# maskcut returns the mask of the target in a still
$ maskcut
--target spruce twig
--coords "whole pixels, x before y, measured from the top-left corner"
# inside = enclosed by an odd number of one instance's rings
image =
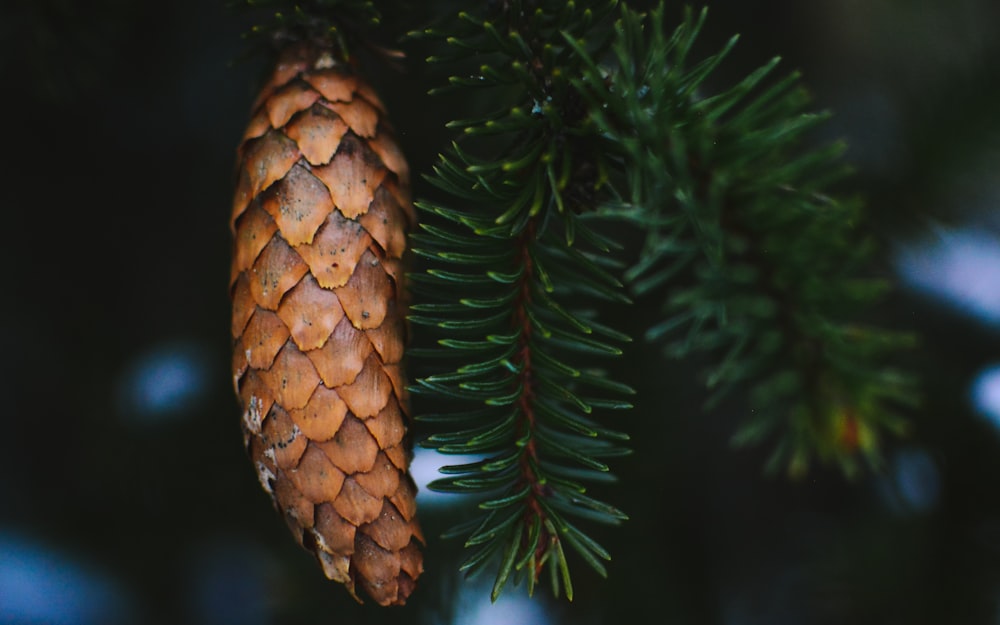
[[[880,463],[878,439],[885,432],[900,434],[906,429],[898,407],[915,401],[914,381],[891,366],[891,355],[914,340],[905,334],[859,325],[858,320],[886,289],[884,283],[863,277],[874,250],[860,227],[864,215],[858,202],[840,200],[826,190],[848,172],[839,159],[841,144],[805,148],[805,134],[828,117],[805,110],[809,100],[794,74],[766,88],[762,83],[780,61],[774,58],[731,89],[712,96],[698,95],[698,86],[736,44],[735,37],[720,51],[689,68],[686,57],[708,13],[690,14],[669,38],[666,34],[662,5],[648,15],[623,10],[608,63],[589,62],[586,74],[576,84],[589,100],[591,116],[613,143],[624,146],[623,171],[630,194],[627,204],[607,211],[648,231],[644,252],[627,276],[636,295],[662,298],[665,319],[646,333],[651,338],[676,337],[665,345],[665,354],[678,359],[699,351],[714,355],[714,363],[706,375],[710,408],[739,388],[749,394],[749,412],[732,441],[741,445],[775,439],[769,470],[785,467],[792,476],[802,477],[814,461],[836,464],[848,475],[858,474],[860,459],[875,467]],[[684,282],[674,278],[684,271],[693,279]],[[584,56],[583,44],[566,39]]]
[[[456,69],[444,92],[470,93],[488,89],[506,104],[479,118],[453,121],[462,136],[428,180],[465,208],[425,202],[422,209],[461,227],[421,234],[437,285],[424,294],[435,299],[418,321],[447,331],[441,345],[461,352],[457,368],[420,381],[424,392],[505,408],[491,416],[454,420],[459,429],[429,438],[429,444],[449,453],[483,452],[497,454],[435,484],[439,489],[493,492],[482,526],[468,543],[479,548],[466,566],[473,571],[500,560],[494,598],[519,558],[510,541],[539,550],[533,557],[522,549],[520,563],[555,561],[550,579],[569,580],[561,546],[568,544],[603,575],[606,552],[559,518],[568,500],[576,517],[618,522],[624,516],[583,494],[584,485],[573,478],[561,483],[566,465],[544,457],[571,459],[592,479],[608,468],[601,458],[623,452],[616,438],[587,416],[597,407],[619,407],[615,400],[591,402],[576,387],[584,378],[571,353],[620,353],[613,343],[622,337],[565,306],[573,294],[624,302],[619,275],[635,297],[662,301],[663,320],[645,333],[675,359],[705,351],[713,360],[705,376],[710,408],[735,391],[748,397],[747,415],[732,441],[737,444],[774,443],[769,470],[785,467],[792,476],[802,476],[815,461],[837,465],[848,475],[857,475],[863,462],[878,467],[881,435],[905,431],[898,405],[914,400],[913,381],[890,366],[893,354],[912,340],[906,335],[858,325],[862,313],[876,303],[884,285],[863,277],[873,252],[861,230],[861,205],[837,198],[827,190],[847,172],[839,160],[841,145],[807,148],[807,133],[828,116],[807,111],[809,100],[796,75],[765,84],[780,61],[775,58],[730,88],[711,95],[702,94],[704,82],[738,43],[735,36],[717,53],[701,60],[689,58],[708,11],[689,12],[673,32],[666,30],[663,4],[646,14],[612,2],[511,2],[485,17],[462,12],[456,25],[425,33],[449,41],[452,51],[432,58]],[[591,226],[598,219],[635,226],[645,233],[645,245],[633,267],[621,267],[621,247]],[[568,432],[597,434],[595,444],[559,440]],[[599,388],[620,390],[602,375],[586,381]],[[496,508],[517,505],[526,513],[498,515]],[[476,340],[457,339],[458,329],[476,329]],[[488,310],[489,323],[472,317],[469,309]],[[561,322],[556,328],[537,322],[542,313]],[[477,296],[455,296],[458,289],[471,289]],[[462,64],[473,54],[480,67]],[[451,272],[462,264],[475,272]]]
[[[579,95],[568,80],[575,57],[556,35],[567,29],[583,32],[598,13],[609,14],[614,3],[509,2],[487,15],[460,14],[446,41],[455,50],[474,51],[479,66],[466,68],[456,54],[455,71],[448,84],[453,91],[490,89],[503,106],[485,117],[452,122],[462,137],[440,161],[428,181],[451,197],[449,202],[417,202],[424,215],[423,231],[414,237],[416,253],[428,261],[427,273],[414,277],[420,299],[411,321],[439,334],[440,349],[449,353],[451,366],[417,381],[412,391],[456,400],[459,415],[471,405],[486,406],[467,418],[456,417],[456,429],[428,437],[423,443],[445,453],[481,453],[486,460],[453,467],[430,487],[451,492],[481,493],[479,525],[467,535],[466,546],[474,550],[462,568],[471,574],[495,563],[494,601],[509,581],[524,579],[532,591],[548,566],[555,594],[573,595],[564,543],[603,576],[609,553],[570,521],[571,517],[617,524],[627,517],[614,507],[589,497],[585,482],[610,470],[603,459],[628,452],[620,444],[629,437],[596,424],[589,415],[629,405],[624,401],[591,396],[596,393],[631,394],[631,390],[589,367],[592,353],[621,354],[616,344],[628,337],[596,322],[590,315],[574,308],[582,299],[627,302],[622,283],[602,266],[602,253],[616,246],[594,228],[603,156],[600,137],[587,126]],[[435,30],[417,36],[438,36]]]

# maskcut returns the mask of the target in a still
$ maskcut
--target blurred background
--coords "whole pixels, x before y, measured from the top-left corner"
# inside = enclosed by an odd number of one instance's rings
[[[909,365],[923,378],[924,401],[908,438],[887,445],[887,471],[849,484],[834,472],[815,471],[801,484],[761,475],[765,451],[733,451],[726,442],[739,406],[705,415],[691,366],[663,363],[656,349],[635,343],[619,378],[640,390],[638,407],[615,426],[633,433],[635,453],[614,465],[621,482],[608,496],[632,516],[626,527],[594,534],[614,555],[607,582],[578,565],[575,603],[551,602],[544,591],[528,602],[519,588],[491,607],[487,580],[465,582],[456,574],[460,545],[436,538],[453,520],[454,499],[421,491],[429,571],[406,609],[356,605],[293,541],[261,489],[243,449],[229,370],[228,225],[234,154],[265,60],[247,56],[241,34],[252,21],[217,1],[179,0],[158,5],[122,0],[7,0],[0,9],[0,61],[4,242],[0,249],[0,398],[0,623],[22,625],[392,623],[451,625],[653,622],[683,625],[1000,624],[1000,4],[993,0],[730,0],[713,2],[702,45],[708,53],[738,31],[743,39],[714,80],[728,85],[776,54],[784,58],[780,71],[801,70],[818,108],[835,112],[819,140],[845,138],[856,173],[849,190],[865,198],[882,251],[879,269],[899,284],[878,319],[922,337]],[[452,113],[424,94],[432,79],[413,53],[402,71],[371,67],[415,171],[425,171],[449,137],[441,127]],[[386,18],[402,29],[420,27],[435,3],[415,3],[413,12]],[[413,467],[419,483],[432,479],[441,459],[419,452]]]

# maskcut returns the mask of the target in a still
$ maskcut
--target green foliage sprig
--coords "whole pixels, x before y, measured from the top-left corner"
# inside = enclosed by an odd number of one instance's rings
[[[417,303],[412,308],[411,322],[439,335],[437,349],[410,354],[417,358],[443,357],[439,372],[418,380],[412,391],[453,399],[454,412],[420,417],[424,422],[451,426],[423,443],[446,454],[482,454],[480,461],[442,468],[447,476],[431,484],[437,490],[479,494],[477,517],[450,533],[463,536],[472,553],[461,567],[470,573],[498,562],[492,595],[495,600],[510,577],[526,580],[530,593],[546,568],[555,593],[573,594],[565,544],[603,576],[610,554],[579,527],[580,521],[620,523],[627,515],[588,494],[587,483],[609,479],[607,459],[629,452],[622,444],[629,436],[599,424],[593,417],[601,412],[631,407],[621,399],[634,391],[606,377],[595,361],[620,354],[627,336],[598,322],[591,313],[573,308],[574,301],[628,303],[610,253],[619,247],[596,229],[595,199],[603,184],[604,141],[589,122],[566,67],[578,57],[560,33],[581,34],[612,9],[615,3],[509,2],[485,17],[463,12],[447,34],[430,31],[422,35],[445,38],[453,53],[433,60],[456,62],[474,53],[478,65],[451,77],[449,89],[492,89],[496,111],[484,117],[453,122],[463,137],[439,162],[428,180],[452,199],[447,204],[426,200],[417,203],[425,218],[413,240],[414,252],[427,260],[426,273],[412,275]]]
[[[839,159],[842,144],[805,148],[804,135],[828,117],[805,110],[810,99],[794,74],[763,89],[761,85],[780,60],[773,59],[734,87],[707,98],[696,93],[700,84],[736,44],[736,36],[718,53],[688,68],[686,59],[708,12],[689,14],[670,37],[666,36],[662,6],[647,17],[625,10],[615,28],[619,35],[603,65],[590,60],[586,71],[573,85],[588,99],[590,115],[611,143],[621,146],[630,202],[604,211],[634,223],[648,232],[639,261],[625,274],[635,295],[662,298],[664,319],[645,333],[651,339],[669,338],[664,353],[678,359],[703,350],[714,357],[706,378],[711,406],[735,389],[748,390],[750,411],[732,440],[741,445],[777,440],[767,468],[785,467],[792,476],[804,475],[813,459],[839,465],[848,476],[858,472],[860,460],[878,464],[880,431],[902,432],[906,424],[895,409],[916,399],[913,380],[885,363],[894,351],[913,342],[908,335],[860,325],[858,320],[886,288],[883,282],[862,277],[874,249],[859,227],[863,216],[859,202],[839,200],[825,190],[848,171]],[[566,38],[582,57],[589,58],[584,42]],[[690,273],[688,281],[675,279],[683,270]]]
[[[332,47],[340,59],[351,58],[351,43],[360,38],[362,32],[379,24],[381,20],[381,15],[372,0],[233,0],[229,6],[256,12],[257,21],[244,36],[253,44],[275,45],[279,48],[289,42],[306,41]]]
[[[438,335],[439,349],[413,354],[439,372],[419,380],[414,391],[454,402],[457,411],[423,418],[445,428],[425,443],[445,453],[481,453],[484,461],[451,467],[431,488],[478,494],[479,517],[455,532],[474,550],[463,567],[471,572],[495,564],[494,599],[513,572],[532,589],[547,562],[558,593],[561,582],[572,597],[563,544],[567,543],[603,575],[608,553],[577,528],[576,519],[620,522],[624,514],[586,495],[587,484],[608,476],[605,457],[625,452],[624,436],[591,420],[597,409],[626,407],[620,400],[590,400],[586,386],[625,393],[630,390],[578,364],[581,353],[616,355],[622,334],[571,308],[583,301],[607,300],[625,305],[621,284],[635,297],[662,301],[663,320],[645,332],[673,359],[705,352],[713,363],[705,376],[712,406],[737,389],[748,397],[747,415],[732,440],[739,445],[774,441],[769,467],[802,476],[814,460],[835,464],[852,476],[864,461],[877,466],[881,432],[902,432],[905,425],[895,406],[914,400],[913,381],[887,365],[897,349],[911,341],[907,336],[859,324],[859,318],[884,290],[883,283],[863,277],[873,250],[861,231],[862,208],[859,202],[838,200],[827,189],[846,174],[837,144],[809,149],[806,134],[827,117],[806,111],[809,99],[796,74],[764,84],[780,60],[774,59],[731,88],[705,96],[704,82],[736,44],[735,37],[717,53],[692,64],[688,60],[707,13],[687,13],[678,28],[668,32],[663,5],[646,15],[614,2],[507,1],[477,14],[462,11],[455,23],[421,34],[444,42],[444,51],[427,60],[448,65],[453,74],[442,91],[473,97],[487,88],[495,108],[479,117],[449,123],[460,135],[427,179],[451,199],[419,203],[426,221],[414,244],[429,266],[418,282],[413,321]],[[605,224],[640,228],[645,244],[631,266]]]

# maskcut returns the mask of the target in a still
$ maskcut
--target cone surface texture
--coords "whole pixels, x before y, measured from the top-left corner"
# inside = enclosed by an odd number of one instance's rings
[[[402,258],[415,216],[409,196],[408,168],[386,122],[384,107],[367,83],[322,49],[299,45],[285,51],[253,108],[252,117],[238,151],[238,178],[231,223],[235,239],[230,286],[233,303],[234,382],[243,410],[242,424],[249,453],[261,482],[301,545],[314,554],[327,578],[343,583],[356,598],[358,586],[380,605],[404,604],[421,572],[423,538],[415,516],[415,487],[409,475],[408,406],[402,362],[405,337]]]

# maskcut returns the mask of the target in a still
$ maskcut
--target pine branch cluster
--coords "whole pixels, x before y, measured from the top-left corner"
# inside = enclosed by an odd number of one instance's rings
[[[687,57],[708,13],[692,14],[667,38],[662,7],[647,17],[626,10],[616,28],[619,34],[604,65],[588,60],[583,77],[573,83],[588,100],[590,116],[609,140],[620,149],[628,197],[620,206],[603,205],[601,213],[631,222],[648,232],[640,258],[625,274],[633,295],[662,301],[663,321],[645,331],[648,339],[665,341],[664,354],[675,359],[706,351],[714,362],[705,377],[712,407],[735,389],[749,391],[749,414],[732,440],[740,446],[775,439],[768,470],[784,468],[793,476],[803,476],[815,460],[838,465],[848,476],[858,473],[861,461],[877,466],[880,431],[902,433],[906,426],[895,409],[915,399],[913,379],[885,364],[895,351],[912,343],[910,335],[860,325],[858,320],[886,289],[885,282],[863,277],[875,248],[859,226],[864,216],[859,201],[841,201],[826,190],[849,172],[840,159],[841,143],[808,148],[807,134],[829,116],[807,110],[809,97],[795,73],[766,86],[765,80],[780,61],[777,57],[725,92],[704,97],[698,87],[738,42],[734,36],[722,50],[688,68]],[[588,57],[582,42],[572,42],[583,59]]]
[[[839,144],[808,148],[807,134],[827,117],[807,110],[809,99],[796,74],[765,84],[780,59],[774,59],[731,88],[705,96],[704,82],[737,44],[736,36],[717,53],[691,63],[690,54],[708,12],[687,12],[680,26],[669,32],[663,5],[646,15],[614,2],[508,2],[478,16],[461,12],[458,24],[424,34],[446,41],[449,52],[429,59],[456,70],[442,92],[492,89],[503,106],[476,119],[452,122],[460,136],[428,179],[454,200],[449,205],[424,201],[425,225],[415,244],[429,261],[417,322],[441,332],[441,351],[459,363],[453,370],[419,380],[422,393],[493,407],[432,418],[453,422],[452,431],[430,437],[426,444],[446,453],[485,453],[484,462],[444,469],[455,474],[431,486],[445,490],[489,492],[482,517],[465,541],[476,550],[465,566],[477,570],[494,551],[501,554],[494,597],[512,569],[534,584],[539,560],[562,559],[561,542],[567,542],[602,575],[608,554],[566,519],[620,522],[626,516],[586,495],[587,484],[608,478],[605,456],[623,453],[624,434],[606,430],[593,420],[595,409],[626,407],[621,400],[589,402],[578,389],[584,383],[627,395],[630,390],[599,374],[581,372],[574,350],[616,355],[624,335],[570,309],[599,299],[661,306],[663,320],[643,332],[673,359],[704,352],[712,364],[705,376],[710,408],[735,390],[747,394],[747,416],[732,440],[743,445],[771,441],[773,452],[767,468],[802,476],[813,462],[834,463],[853,476],[864,462],[877,465],[881,432],[901,432],[906,425],[894,408],[914,398],[912,380],[885,364],[907,336],[860,325],[857,320],[884,290],[880,282],[862,278],[873,249],[860,232],[861,204],[838,200],[826,190],[846,173]],[[634,263],[606,233],[608,223],[645,232],[643,249]],[[549,553],[540,550],[535,526],[551,521]],[[574,461],[572,484],[564,484],[566,460]],[[568,438],[546,446],[553,430]],[[435,217],[452,223],[452,228],[435,227]]]
[[[887,286],[866,276],[876,250],[864,231],[863,204],[839,198],[833,190],[847,175],[839,144],[815,146],[810,135],[828,116],[809,111],[810,100],[796,73],[774,80],[777,57],[729,88],[706,94],[706,81],[736,46],[736,36],[714,54],[694,60],[692,50],[708,13],[687,11],[671,30],[664,5],[643,13],[615,0],[497,0],[444,16],[436,25],[410,34],[435,50],[427,62],[450,75],[432,94],[466,106],[469,114],[447,124],[455,139],[424,178],[433,189],[415,202],[421,221],[409,240],[419,268],[408,275],[412,301],[408,318],[422,348],[408,349],[409,362],[422,372],[409,391],[441,411],[417,416],[423,446],[477,460],[445,467],[432,489],[465,494],[476,510],[469,520],[449,531],[470,549],[461,568],[469,574],[491,570],[494,601],[509,583],[525,583],[530,593],[547,576],[556,595],[574,596],[569,563],[578,557],[603,576],[611,554],[590,536],[591,523],[620,524],[628,515],[591,491],[614,480],[609,462],[628,453],[629,434],[609,425],[631,402],[634,391],[613,376],[633,332],[661,345],[666,358],[706,360],[707,409],[734,395],[746,408],[734,444],[771,446],[767,468],[801,478],[816,464],[837,466],[848,476],[879,465],[881,438],[907,429],[901,408],[915,401],[914,380],[890,365],[912,337],[861,323]],[[315,0],[276,15],[268,36],[328,40],[347,59],[359,25],[377,25],[380,16],[371,1]],[[604,317],[631,306],[656,306],[660,320],[650,328],[612,328]],[[641,240],[639,253],[622,242]]]

